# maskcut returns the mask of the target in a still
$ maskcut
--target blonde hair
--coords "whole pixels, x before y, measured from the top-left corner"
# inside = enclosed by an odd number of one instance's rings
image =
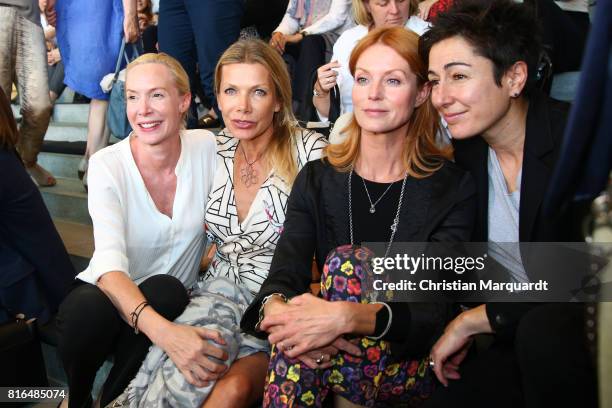
[[[215,94],[219,95],[222,78],[222,67],[226,65],[243,63],[250,64],[259,64],[266,68],[274,85],[274,94],[280,106],[280,110],[274,113],[273,122],[273,137],[267,150],[266,156],[269,163],[276,174],[284,180],[287,184],[292,185],[298,170],[296,160],[293,156],[292,139],[298,129],[296,120],[292,110],[292,95],[290,78],[285,63],[277,51],[263,41],[254,39],[238,40],[229,47],[220,58],[215,69],[214,84]]]
[[[371,13],[367,9],[365,5],[366,2],[374,1],[376,0],[352,0],[352,10],[354,19],[357,25],[362,25],[368,27],[373,24],[373,19]],[[419,0],[404,0],[409,2],[409,16],[417,15]]]
[[[452,151],[450,147],[441,148],[435,143],[436,135],[439,129],[439,115],[431,103],[430,97],[425,102],[415,108],[409,120],[403,154],[404,164],[409,175],[415,178],[423,178],[432,174],[442,166],[443,159],[452,159]],[[413,32],[402,27],[388,27],[373,30],[357,44],[352,53],[349,62],[350,73],[354,76],[356,63],[365,50],[376,44],[382,44],[395,50],[409,65],[411,70],[417,77],[417,84],[420,89],[427,81],[427,73],[426,66],[419,56],[418,51],[419,36]],[[340,171],[348,171],[353,167],[359,155],[361,134],[361,129],[354,116],[342,132],[348,135],[342,143],[329,145],[325,149],[324,153],[330,164]]]
[[[166,53],[161,52],[159,53],[147,53],[140,56],[128,64],[126,71],[126,83],[130,70],[139,65],[150,64],[160,64],[167,67],[172,77],[177,90],[180,96],[183,96],[190,93],[190,85],[188,76],[186,72],[178,61]],[[183,127],[185,126],[185,122],[188,110],[182,114]]]

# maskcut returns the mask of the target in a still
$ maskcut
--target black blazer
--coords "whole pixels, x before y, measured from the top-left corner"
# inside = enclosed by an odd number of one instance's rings
[[[288,202],[284,230],[277,245],[268,277],[263,284],[259,293],[244,315],[240,326],[246,331],[262,338],[266,333],[254,331],[263,297],[279,292],[291,297],[310,291],[312,257],[314,252],[318,268],[322,269],[326,257],[333,248],[350,243],[347,193],[349,173],[339,172],[325,161],[321,160],[308,163],[297,176]],[[400,223],[394,242],[425,242],[430,241],[451,242],[468,240],[472,230],[474,215],[474,186],[470,176],[453,163],[445,162],[442,168],[429,177],[422,179],[407,178],[401,220],[410,220],[410,223]],[[393,311],[392,327],[384,338],[392,342],[393,354],[401,357],[425,355],[442,332],[447,322],[456,315],[455,305],[427,303],[389,303]]]
[[[12,320],[15,313],[22,312],[29,318],[36,317],[43,322],[56,312],[59,305],[70,289],[76,273],[60,237],[56,230],[39,191],[30,178],[16,152],[0,148],[0,225],[0,320],[5,319]]]
[[[569,105],[552,99],[538,91],[534,91],[529,100],[523,158],[519,212],[519,241],[524,242],[572,242],[583,241],[579,226],[581,209],[565,202],[554,215],[545,215],[542,207],[560,151]],[[477,216],[472,241],[485,243],[488,239],[488,145],[481,136],[471,138],[462,140],[453,140],[456,163],[471,173],[476,183]],[[533,307],[533,304],[515,303],[488,303],[487,312],[491,325],[500,337],[511,336],[521,316]]]

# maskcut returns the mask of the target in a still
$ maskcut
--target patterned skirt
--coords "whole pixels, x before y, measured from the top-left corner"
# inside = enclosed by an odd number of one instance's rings
[[[330,390],[355,404],[370,407],[378,407],[404,405],[413,407],[418,406],[430,396],[436,385],[435,375],[429,367],[425,356],[419,360],[410,360],[396,361],[392,355],[388,341],[374,340],[367,337],[351,339],[362,350],[362,357],[357,357],[341,352],[332,358],[332,367],[325,369],[311,369],[298,360],[289,358],[273,346],[266,382],[263,407],[321,406]],[[367,299],[361,297],[361,283],[365,278],[372,252],[364,248],[345,245],[335,249],[327,257],[322,276],[321,295],[324,299],[332,301],[342,300],[367,304]]]

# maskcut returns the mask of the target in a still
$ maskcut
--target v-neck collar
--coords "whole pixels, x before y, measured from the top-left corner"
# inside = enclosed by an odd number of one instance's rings
[[[138,183],[146,194],[147,200],[154,211],[161,217],[171,222],[176,218],[177,213],[176,209],[177,197],[179,196],[181,185],[179,176],[183,169],[185,161],[184,157],[185,155],[185,147],[184,138],[182,132],[179,132],[180,144],[180,154],[174,171],[176,178],[176,186],[172,208],[172,217],[170,217],[159,210],[154,202],[135,161],[131,147],[131,143],[130,141],[132,137],[133,131],[132,131],[125,140],[126,142],[126,149],[125,153],[128,159],[129,165],[138,177]]]

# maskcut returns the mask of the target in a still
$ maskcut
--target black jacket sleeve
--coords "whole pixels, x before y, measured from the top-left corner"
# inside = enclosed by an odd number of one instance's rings
[[[263,284],[258,295],[247,309],[241,323],[241,327],[244,331],[263,338],[266,334],[254,330],[259,318],[259,309],[264,298],[273,293],[281,293],[289,298],[304,293],[308,292],[312,274],[311,269],[316,240],[316,202],[315,193],[312,189],[312,166],[306,165],[297,176],[287,203],[287,211],[283,230],[275,250],[268,277]]]

